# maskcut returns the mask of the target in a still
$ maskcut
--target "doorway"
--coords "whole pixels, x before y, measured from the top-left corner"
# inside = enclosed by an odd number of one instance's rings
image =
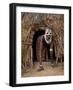
[[[33,62],[37,62],[38,60],[37,61],[36,50],[36,41],[39,36],[44,35],[45,31],[46,30],[39,30],[37,31],[36,31],[33,37],[32,47],[33,49],[32,48],[33,54]],[[53,52],[52,59],[55,59],[55,49],[53,45]],[[50,46],[47,48],[49,48],[48,55],[48,59],[51,60],[50,50]]]

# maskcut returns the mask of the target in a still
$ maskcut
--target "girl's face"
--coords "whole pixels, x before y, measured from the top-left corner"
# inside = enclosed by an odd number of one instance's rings
[[[52,41],[52,33],[51,29],[46,29],[45,34],[45,39],[49,42],[51,39]]]

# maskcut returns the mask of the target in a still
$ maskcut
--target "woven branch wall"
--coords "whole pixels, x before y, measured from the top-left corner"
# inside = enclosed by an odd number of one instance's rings
[[[26,66],[31,67],[33,63],[32,56],[33,58],[32,54],[33,56],[32,47],[33,37],[36,32],[37,31],[41,29],[39,28],[44,28],[40,30],[44,30],[45,27],[49,27],[52,28],[54,35],[55,38],[53,39],[57,40],[58,43],[55,44],[61,43],[59,44],[63,47],[61,48],[64,48],[64,15],[62,14],[46,14],[40,13],[42,14],[36,13],[26,13],[22,12],[21,15],[21,37],[22,41],[21,39],[22,43],[21,41],[22,46],[21,44],[22,52],[22,66],[26,67],[28,67]]]

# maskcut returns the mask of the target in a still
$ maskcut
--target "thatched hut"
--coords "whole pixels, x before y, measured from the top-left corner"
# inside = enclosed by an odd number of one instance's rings
[[[55,39],[57,43],[54,43],[58,45],[60,44],[62,49],[58,49],[60,50],[60,52],[64,53],[64,51],[62,50],[64,47],[64,15],[62,14],[46,14],[40,13],[42,14],[38,13],[26,13],[22,12],[21,15],[21,39],[22,43],[21,41],[22,55],[21,53],[22,57],[22,68],[25,69],[25,72],[27,68],[32,68],[33,66],[34,61],[36,61],[33,59],[36,59],[35,49],[35,45],[37,37],[40,35],[41,35],[43,34],[45,29],[43,28],[47,27],[51,27],[53,31],[54,39]],[[33,49],[32,47],[34,47],[34,50]],[[36,39],[33,38],[36,37]],[[34,42],[34,46],[33,45]],[[38,34],[39,32],[39,35]]]

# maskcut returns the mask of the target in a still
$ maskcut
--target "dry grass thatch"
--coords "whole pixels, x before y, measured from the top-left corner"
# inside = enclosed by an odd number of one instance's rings
[[[56,39],[61,43],[63,48],[64,48],[64,15],[62,14],[46,14],[40,13],[42,14],[36,13],[26,13],[22,12],[21,15],[21,29],[22,27],[21,32],[22,46],[22,62],[24,62],[24,66],[26,62],[29,63],[30,63],[30,59],[32,58],[31,51],[32,46],[31,48],[33,36],[35,32],[39,30],[40,27],[51,27],[54,33],[54,36],[58,38]]]

